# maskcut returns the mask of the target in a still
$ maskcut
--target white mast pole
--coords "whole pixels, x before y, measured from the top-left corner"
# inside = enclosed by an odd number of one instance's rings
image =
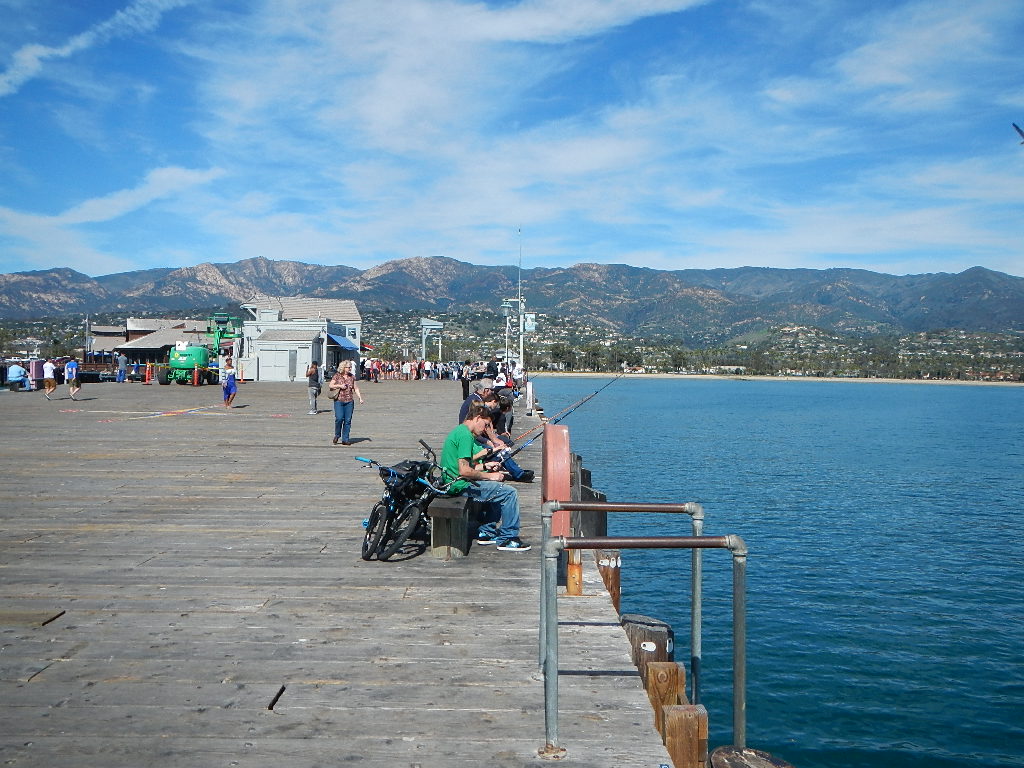
[[[519,235],[519,259],[518,282],[518,303],[519,339],[519,362],[524,372],[524,378],[526,367],[524,353],[524,336],[525,320],[522,287],[522,236],[520,227],[518,231]]]

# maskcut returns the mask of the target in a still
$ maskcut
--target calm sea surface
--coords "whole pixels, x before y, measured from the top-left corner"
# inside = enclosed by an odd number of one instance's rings
[[[748,545],[748,745],[766,750],[802,768],[1024,766],[1024,387],[828,382],[621,378],[566,418],[572,448],[593,472],[594,482],[613,501],[697,501],[705,507],[707,535],[740,534]],[[725,550],[705,552],[703,698],[711,716],[711,747],[731,741],[731,564]],[[666,551],[624,551],[622,609],[667,620],[677,631],[677,659],[689,659],[689,553]],[[601,387],[612,378],[538,377],[534,385],[549,417]],[[689,517],[617,515],[610,518],[611,535],[689,535]]]

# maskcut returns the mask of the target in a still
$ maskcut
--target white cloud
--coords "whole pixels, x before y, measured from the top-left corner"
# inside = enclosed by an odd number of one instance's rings
[[[12,249],[33,264],[39,259],[53,259],[56,254],[61,262],[90,274],[102,274],[104,269],[112,271],[130,268],[130,257],[116,257],[91,244],[92,236],[81,226],[107,223],[143,209],[159,200],[178,197],[198,186],[210,183],[224,175],[220,169],[200,170],[166,167],[152,170],[137,188],[118,191],[106,196],[85,201],[61,213],[51,216],[30,214],[0,207],[0,236],[16,244]],[[38,266],[54,266],[41,262]]]
[[[991,2],[978,2],[967,5],[959,2],[936,2],[931,0],[896,8],[882,17],[870,32],[870,39],[841,57],[837,63],[837,70],[851,88],[864,90],[891,87],[913,87],[960,68],[981,57],[987,56],[992,40],[991,29],[992,13],[1000,14],[1001,10]],[[950,56],[950,51],[956,51],[955,63]]]
[[[906,114],[939,112],[960,107],[979,95],[977,72],[999,65],[1000,50],[1008,44],[1019,10],[1000,0],[980,0],[967,4],[954,0],[921,0],[902,4],[880,5],[881,10],[870,10],[842,21],[824,37],[828,54],[815,62],[810,72],[779,77],[765,87],[764,94],[776,107],[793,109],[822,106],[844,110],[851,118],[866,114],[898,121]],[[1008,60],[1002,64],[1011,70],[1015,62]]]
[[[63,225],[71,225],[109,221],[141,208],[156,200],[178,194],[195,186],[202,185],[221,177],[224,173],[219,168],[201,171],[172,167],[154,169],[148,173],[143,184],[133,189],[118,191],[107,196],[86,201],[66,211],[55,218],[56,222]]]
[[[78,53],[116,38],[134,35],[151,31],[157,27],[164,13],[190,3],[194,0],[137,0],[132,4],[117,12],[108,19],[73,37],[61,46],[46,46],[38,44],[29,44],[22,47],[13,54],[13,60],[6,70],[0,73],[0,97],[17,92],[23,84],[32,79],[42,71],[47,60],[69,58]]]
[[[51,217],[20,213],[6,208],[0,208],[0,239],[7,240],[10,244],[5,250],[8,257],[22,264],[19,269],[48,269],[58,266],[66,266],[91,275],[104,274],[135,268],[132,258],[120,258],[88,244],[87,240],[81,233],[57,225]]]

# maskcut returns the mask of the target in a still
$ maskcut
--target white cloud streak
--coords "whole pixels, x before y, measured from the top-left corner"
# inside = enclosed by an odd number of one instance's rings
[[[109,195],[83,202],[61,213],[51,216],[29,214],[0,207],[0,237],[16,244],[14,248],[28,261],[33,262],[60,254],[62,261],[80,269],[88,269],[90,274],[102,274],[98,270],[105,267],[125,269],[131,262],[125,258],[112,257],[90,243],[91,237],[85,225],[105,224],[147,208],[157,201],[178,198],[197,187],[208,184],[224,176],[221,169],[195,170],[172,167],[153,169],[138,187],[118,191]],[[53,265],[39,262],[40,267]]]
[[[179,194],[196,186],[206,184],[223,176],[223,171],[219,169],[200,171],[171,167],[154,169],[148,173],[143,184],[133,189],[119,191],[104,197],[86,201],[55,217],[54,221],[61,225],[72,225],[110,221],[142,208],[157,200]]]
[[[108,19],[73,37],[61,46],[47,46],[39,44],[25,45],[13,54],[13,60],[7,69],[0,73],[0,97],[16,93],[24,84],[40,74],[48,60],[70,58],[76,54],[116,38],[146,33],[155,29],[166,12],[190,3],[195,0],[137,0],[129,6],[117,12]]]

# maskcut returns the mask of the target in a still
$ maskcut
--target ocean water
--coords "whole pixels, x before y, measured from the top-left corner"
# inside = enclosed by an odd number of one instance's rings
[[[564,419],[573,446],[611,501],[701,502],[706,512],[706,535],[740,534],[748,545],[747,743],[803,768],[1024,767],[1024,388],[864,382],[621,378]],[[731,560],[726,551],[707,551],[704,558],[705,584],[702,697],[709,711],[711,747],[731,742]],[[668,620],[676,631],[678,661],[689,660],[689,553],[683,549],[623,552],[623,610]],[[614,377],[566,378],[537,376],[534,385],[549,417],[596,391]],[[611,535],[690,535],[689,517],[611,515]]]

